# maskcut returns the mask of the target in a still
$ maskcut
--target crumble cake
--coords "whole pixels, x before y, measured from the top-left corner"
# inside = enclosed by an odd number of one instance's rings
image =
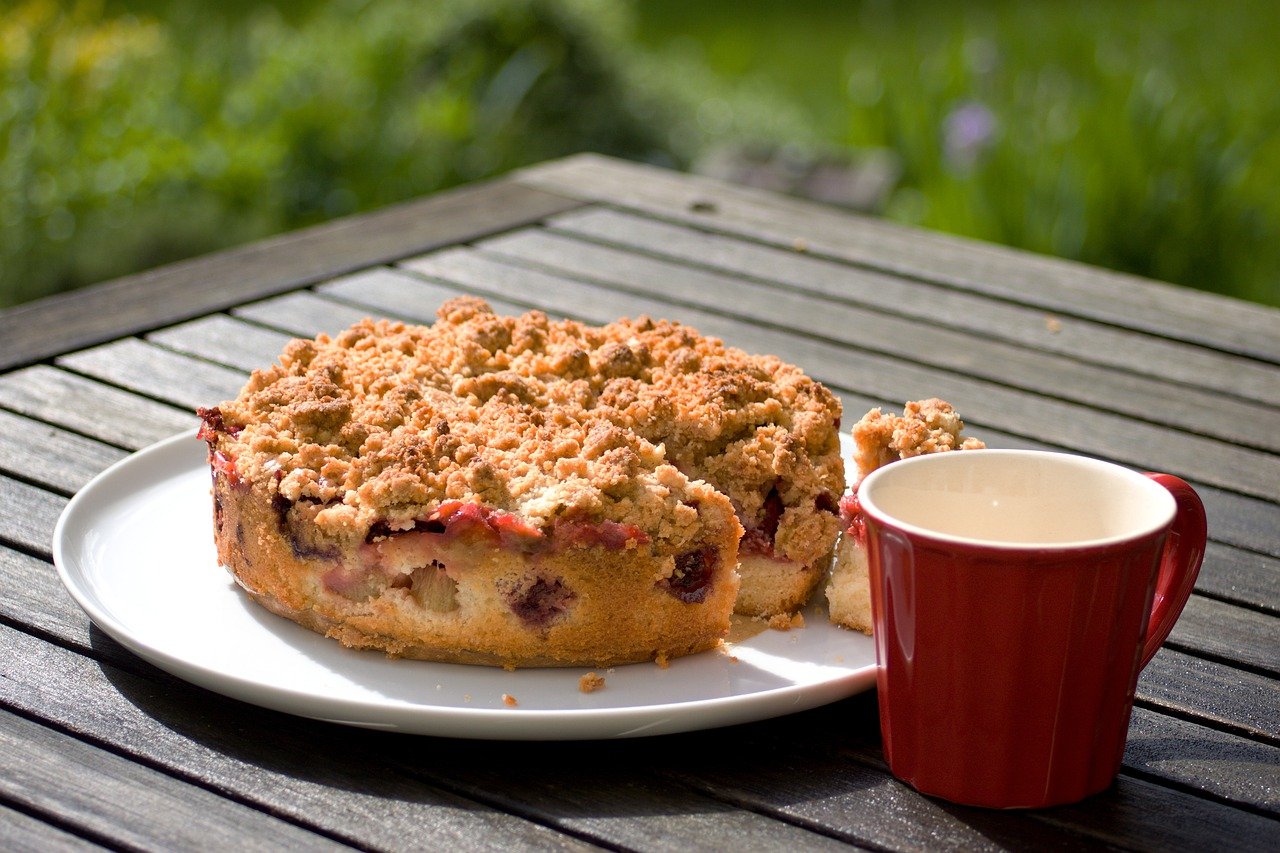
[[[532,311],[519,317],[498,317],[482,299],[460,298],[443,304],[432,327],[364,320],[337,336],[290,342],[276,366],[255,372],[237,399],[200,411],[214,482],[214,526],[219,558],[245,590],[268,609],[354,647],[376,648],[396,656],[512,666],[603,665],[673,657],[712,648],[728,632],[731,611],[767,616],[801,607],[822,576],[820,565],[839,533],[837,497],[844,485],[838,438],[840,402],[824,387],[775,357],[749,355],[679,324],[645,317],[594,327]]]
[[[878,468],[898,460],[930,453],[986,448],[981,440],[961,437],[964,423],[949,403],[934,398],[906,403],[902,415],[885,414],[878,408],[872,409],[853,426],[852,433],[856,448],[853,460],[857,471],[857,479],[852,490],[840,500],[840,512],[844,531],[839,542],[826,591],[830,618],[835,623],[868,634],[873,633],[865,530],[857,501],[857,482]]]

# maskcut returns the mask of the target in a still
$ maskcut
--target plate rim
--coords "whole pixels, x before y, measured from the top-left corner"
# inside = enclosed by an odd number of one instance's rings
[[[284,713],[353,726],[394,730],[406,733],[492,740],[566,740],[605,739],[655,735],[732,725],[770,718],[827,704],[875,687],[876,667],[874,661],[832,678],[814,683],[787,685],[722,696],[650,704],[594,708],[475,708],[354,698],[309,691],[286,685],[265,685],[242,674],[193,661],[137,638],[125,623],[96,600],[83,565],[71,566],[75,545],[68,532],[104,490],[116,485],[121,471],[173,452],[173,447],[196,438],[197,428],[188,429],[143,447],[114,462],[78,490],[60,514],[53,531],[52,558],[61,583],[97,627],[133,653],[175,677],[224,696]],[[129,492],[164,481],[160,479],[144,481]],[[588,671],[599,667],[555,667]],[[171,477],[190,470],[180,465]],[[441,666],[464,665],[424,662]]]

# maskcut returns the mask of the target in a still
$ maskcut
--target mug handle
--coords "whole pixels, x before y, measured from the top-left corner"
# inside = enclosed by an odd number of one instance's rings
[[[1178,506],[1165,544],[1157,577],[1153,603],[1145,642],[1139,668],[1144,668],[1167,638],[1190,596],[1202,562],[1207,536],[1207,521],[1202,501],[1192,487],[1178,477],[1160,473],[1145,474],[1168,490]]]

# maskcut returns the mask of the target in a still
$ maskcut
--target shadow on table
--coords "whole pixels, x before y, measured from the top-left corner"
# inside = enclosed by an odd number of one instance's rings
[[[227,698],[175,678],[132,656],[95,626],[89,637],[103,671],[124,702],[104,712],[119,722],[112,740],[141,760],[321,830],[364,843],[386,843],[410,825],[419,833],[462,831],[487,833],[495,843],[547,841],[542,824],[608,844],[651,846],[665,837],[672,844],[724,831],[727,844],[759,832],[778,841],[812,838],[805,829],[851,841],[952,846],[981,846],[1063,841],[1040,821],[948,805],[920,795],[889,777],[881,759],[875,693],[865,693],[821,708],[763,722],[675,735],[607,741],[511,742],[450,739],[367,730],[296,717]]]

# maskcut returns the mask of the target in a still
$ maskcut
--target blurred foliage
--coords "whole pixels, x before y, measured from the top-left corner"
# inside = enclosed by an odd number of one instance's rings
[[[240,14],[214,14],[197,0],[162,4],[164,18],[83,2],[67,7],[53,0],[26,0],[0,19],[0,306],[349,213],[375,207],[583,149],[681,166],[707,136],[692,118],[697,106],[688,93],[714,84],[703,70],[658,64],[628,46],[626,7],[587,0],[443,0],[427,4],[405,0],[328,0],[294,15],[252,4]],[[757,98],[738,107],[757,124],[744,132],[769,134],[786,110],[770,110]]]
[[[650,0],[639,7],[641,43],[709,65],[726,79],[767,79],[803,110],[816,135],[837,151],[882,149],[894,162],[898,179],[881,212],[893,219],[1278,305],[1280,301],[1280,115],[1280,5],[1271,0],[1239,0],[1210,4],[1147,0],[932,2],[739,0],[731,16],[718,4],[689,4],[679,0]]]
[[[1280,5],[1264,0],[1206,5],[1154,0],[968,4],[754,0],[729,4],[655,0],[631,4],[602,0],[283,0],[277,5],[241,0],[115,0],[109,3],[22,0],[0,11],[0,306],[417,195],[583,149],[688,168],[712,149],[760,144],[809,157],[881,150],[896,166],[881,212],[892,218],[1280,305],[1280,100],[1274,96]]]

